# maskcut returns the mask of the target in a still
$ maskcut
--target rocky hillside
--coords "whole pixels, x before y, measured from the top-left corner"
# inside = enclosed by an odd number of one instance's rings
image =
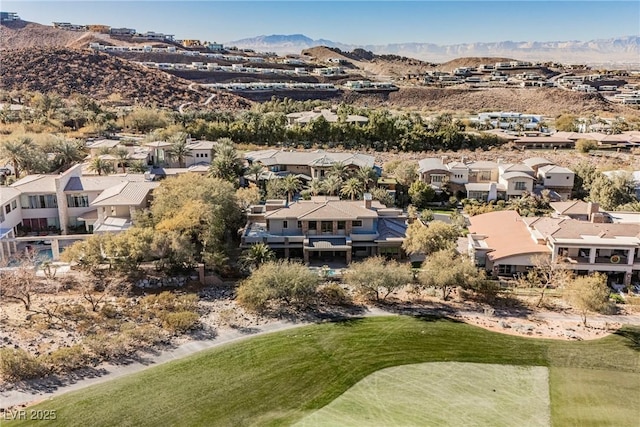
[[[423,74],[434,69],[434,64],[411,58],[394,55],[377,55],[363,49],[355,49],[352,51],[343,51],[337,48],[322,46],[318,46],[312,48],[303,50],[301,54],[314,58],[320,62],[325,62],[330,58],[339,58],[346,61],[365,73],[386,77],[400,77],[410,74]]]
[[[103,101],[113,94],[118,94],[125,101],[176,108],[182,104],[189,103],[193,105],[204,104],[214,92],[192,89],[188,81],[157,70],[151,70],[125,60],[105,54],[80,50],[56,48],[35,48],[4,51],[2,55],[2,66],[0,70],[0,89],[54,92],[66,97],[76,93],[87,95]],[[248,101],[228,93],[216,93],[215,97],[207,104],[207,108],[222,109],[242,109],[250,106]]]
[[[579,114],[583,115],[590,112],[607,112],[632,116],[638,115],[638,111],[625,106],[608,103],[599,94],[587,94],[557,89],[529,89],[511,88],[485,90],[422,88],[402,88],[398,91],[385,94],[362,94],[350,93],[344,96],[344,101],[369,107],[384,106],[390,108],[409,108],[425,111],[465,111],[469,112],[492,111],[514,111],[555,116],[565,113]]]
[[[17,21],[7,22],[0,24],[0,40],[3,40],[0,44],[0,50],[29,48],[36,47],[64,47],[71,44],[91,33],[68,31],[58,29],[51,26],[47,26],[36,23],[19,20]]]

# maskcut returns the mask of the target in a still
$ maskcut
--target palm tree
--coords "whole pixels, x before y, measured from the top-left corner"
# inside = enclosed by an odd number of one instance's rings
[[[257,163],[252,163],[246,170],[246,175],[254,177],[256,185],[258,185],[259,178],[263,170],[263,168],[261,164]]]
[[[348,176],[349,172],[347,168],[344,164],[340,162],[335,162],[331,167],[328,173],[328,177],[335,176],[339,178],[344,181]]]
[[[341,196],[349,197],[353,200],[361,195],[363,190],[363,184],[359,179],[355,178],[349,178],[344,184],[340,191]]]
[[[144,173],[148,171],[148,166],[142,161],[140,160],[136,160],[138,161],[134,161],[129,164],[129,170],[134,173]]]
[[[94,157],[88,166],[89,170],[96,172],[99,176],[103,174],[108,175],[114,169],[111,163],[104,160],[99,157]]]
[[[58,139],[52,148],[53,153],[55,153],[54,163],[63,171],[69,169],[74,163],[79,162],[85,158],[86,154],[82,142],[71,139]]]
[[[370,184],[374,184],[378,181],[378,176],[374,168],[369,166],[361,166],[356,172],[356,176],[362,183],[365,190],[369,190]]]
[[[126,165],[128,160],[130,160],[130,155],[129,151],[125,148],[123,147],[119,147],[121,148],[116,149],[115,153],[114,153],[122,169],[122,173],[126,173]]]
[[[258,243],[251,246],[246,250],[243,253],[240,260],[240,264],[252,271],[258,268],[261,264],[275,259],[275,255],[268,245],[264,243]]]
[[[178,132],[169,138],[168,141],[172,144],[170,148],[166,151],[167,155],[171,158],[177,160],[180,168],[185,168],[185,158],[192,154],[190,149],[188,145],[188,135],[183,132]]]
[[[16,179],[18,179],[21,170],[27,162],[30,149],[33,143],[30,137],[20,137],[14,140],[5,140],[0,146],[0,154],[3,158],[12,163]]]
[[[294,194],[301,189],[302,186],[300,180],[294,175],[290,174],[282,179],[282,188],[286,191],[288,200],[290,204],[293,194]]]
[[[322,185],[324,189],[324,192],[331,196],[337,195],[341,188],[343,184],[343,180],[337,176],[333,175],[328,177],[322,181]]]
[[[234,146],[226,142],[216,146],[215,150],[216,155],[211,164],[209,170],[209,176],[226,180],[235,184],[239,176],[242,176],[244,171],[244,167],[241,160],[238,156],[237,152]]]
[[[316,178],[311,180],[308,186],[308,189],[311,194],[311,195],[316,196],[320,194],[320,193],[324,191],[324,187],[323,182]]]

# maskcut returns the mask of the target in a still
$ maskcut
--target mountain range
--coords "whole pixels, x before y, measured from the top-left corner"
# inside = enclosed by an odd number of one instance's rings
[[[523,60],[536,61],[556,61],[566,63],[609,64],[640,64],[640,36],[631,36],[585,41],[519,41],[483,42],[445,45],[414,42],[379,45],[357,45],[342,43],[324,39],[313,39],[302,34],[292,35],[266,35],[227,42],[227,45],[263,51],[271,51],[280,54],[292,54],[316,46],[326,46],[348,51],[359,48],[371,51],[377,54],[394,54],[434,62],[441,62],[460,57],[478,56],[491,57],[512,57]]]

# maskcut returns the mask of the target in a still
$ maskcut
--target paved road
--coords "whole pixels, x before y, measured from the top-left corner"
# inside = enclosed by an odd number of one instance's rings
[[[239,341],[263,334],[291,329],[307,325],[310,322],[297,322],[279,321],[273,323],[257,327],[249,331],[231,330],[223,330],[213,339],[191,341],[171,350],[149,356],[144,360],[133,362],[127,365],[117,365],[105,364],[97,367],[93,376],[64,382],[49,380],[37,381],[33,383],[38,389],[18,389],[0,392],[0,408],[8,408],[14,406],[27,404],[51,398],[58,395],[83,388],[142,371],[147,368],[171,361],[183,358],[200,351]],[[640,325],[640,315],[613,316],[590,315],[588,321],[590,326],[602,326],[606,323],[618,323]],[[553,312],[532,313],[535,318],[556,321],[570,321],[581,322],[580,316]],[[365,313],[357,316],[369,317],[394,315],[394,314],[377,307],[369,307]],[[477,311],[463,310],[454,312],[460,316],[477,316],[496,317]],[[439,311],[435,309],[419,311],[438,313]]]

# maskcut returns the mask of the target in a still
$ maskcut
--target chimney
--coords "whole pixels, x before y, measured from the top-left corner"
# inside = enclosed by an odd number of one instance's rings
[[[363,197],[364,201],[364,207],[367,209],[371,209],[372,205],[372,197],[371,193],[364,193]]]
[[[445,162],[448,157],[449,156],[441,156],[441,163],[444,164],[445,164]]]

